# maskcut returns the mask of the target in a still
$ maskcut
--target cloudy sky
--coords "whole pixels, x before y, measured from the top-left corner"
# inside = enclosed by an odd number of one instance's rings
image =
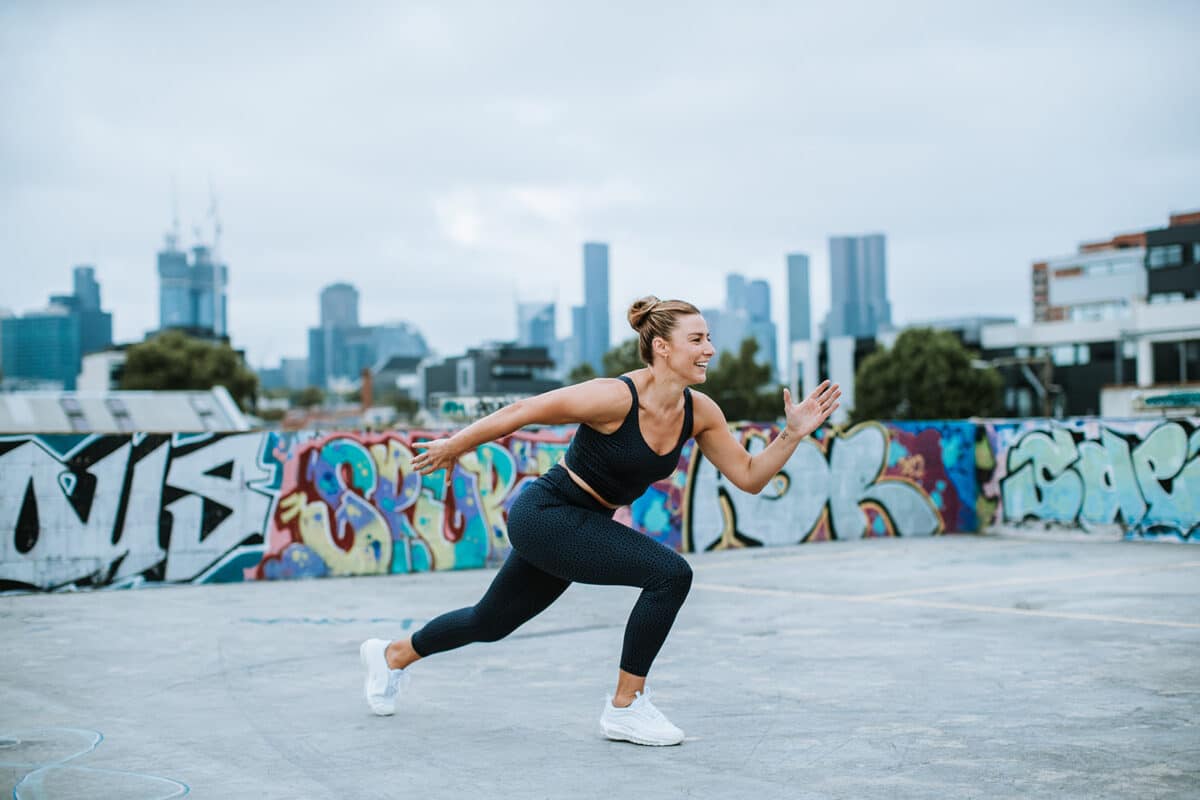
[[[646,292],[718,306],[729,271],[772,282],[774,317],[784,326],[784,254],[803,251],[812,257],[814,316],[820,320],[829,304],[828,235],[886,232],[890,297],[897,322],[968,313],[1007,314],[1028,322],[1030,262],[1075,251],[1079,242],[1166,224],[1168,213],[1200,207],[1200,2],[1156,2],[538,3],[0,2],[0,307],[19,313],[44,306],[50,293],[69,290],[71,266],[94,263],[119,341],[138,339],[158,324],[156,257],[177,199],[185,244],[207,223],[210,185],[219,201],[233,340],[257,367],[306,353],[305,330],[318,319],[317,293],[330,282],[351,281],[361,290],[364,322],[412,321],[442,354],[515,334],[514,299],[558,298],[560,335],[568,334],[569,307],[582,301],[582,241],[609,242],[614,340],[625,336],[624,308]]]

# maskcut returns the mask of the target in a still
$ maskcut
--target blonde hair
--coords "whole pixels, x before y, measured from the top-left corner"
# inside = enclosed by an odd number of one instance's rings
[[[639,349],[642,360],[648,367],[653,363],[653,341],[656,336],[669,341],[672,332],[677,325],[679,316],[702,313],[693,304],[680,300],[662,300],[652,295],[637,299],[630,307],[627,316],[630,325],[639,334]]]

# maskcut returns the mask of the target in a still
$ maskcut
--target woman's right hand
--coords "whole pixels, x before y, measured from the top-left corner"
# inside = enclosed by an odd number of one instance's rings
[[[450,469],[461,454],[452,443],[453,437],[413,443],[413,448],[420,448],[424,450],[413,457],[412,466],[420,475],[427,475],[442,469]]]

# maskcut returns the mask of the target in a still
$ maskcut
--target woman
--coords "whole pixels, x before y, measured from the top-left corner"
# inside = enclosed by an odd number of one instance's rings
[[[705,320],[691,303],[647,297],[634,302],[628,313],[646,367],[614,379],[600,378],[521,400],[478,421],[449,437],[415,445],[424,450],[413,458],[413,468],[423,475],[451,467],[462,454],[531,424],[580,424],[563,460],[523,490],[507,514],[508,534],[512,550],[479,603],[438,616],[406,640],[369,639],[359,650],[366,671],[365,694],[370,709],[378,715],[390,715],[410,676],[406,668],[418,659],[475,642],[500,640],[548,607],[573,582],[641,587],[642,592],[627,622],[616,689],[607,699],[600,722],[606,737],[648,745],[678,745],[685,736],[649,702],[644,680],[691,586],[692,572],[686,560],[675,551],[612,519],[614,510],[637,499],[652,483],[674,472],[683,446],[692,436],[705,457],[735,486],[757,494],[779,472],[801,439],[819,427],[838,406],[839,389],[826,380],[802,403],[793,405],[788,388],[783,391],[786,426],[764,450],[751,456],[731,433],[722,411],[713,400],[686,387],[703,382],[714,350]]]

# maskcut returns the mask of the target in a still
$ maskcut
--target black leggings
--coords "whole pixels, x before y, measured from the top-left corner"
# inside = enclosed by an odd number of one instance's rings
[[[620,669],[638,676],[646,677],[692,584],[692,570],[687,561],[674,550],[612,519],[612,512],[581,489],[559,464],[522,490],[508,513],[508,536],[513,549],[478,604],[442,614],[414,633],[410,644],[419,655],[426,656],[481,641],[498,641],[547,608],[574,581],[591,584],[636,586],[643,588],[626,624]]]

